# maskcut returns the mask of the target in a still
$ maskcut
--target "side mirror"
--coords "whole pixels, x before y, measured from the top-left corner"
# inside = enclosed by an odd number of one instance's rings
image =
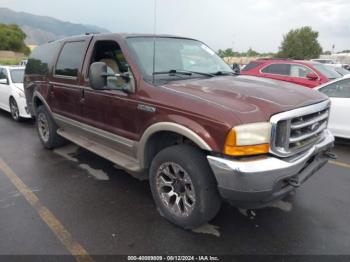
[[[94,62],[96,63],[92,63],[89,70],[89,76],[90,84],[93,89],[100,90],[106,89],[107,83],[107,75],[108,77],[107,70],[107,66],[105,63],[101,62]]]
[[[8,85],[8,79],[4,78],[5,79],[0,79],[0,84],[3,84]]]
[[[318,77],[315,73],[311,72],[307,74],[306,77],[308,80],[312,80],[313,81],[318,79]]]
[[[235,62],[232,66],[232,69],[235,74],[239,75],[240,73],[240,66],[236,63]]]

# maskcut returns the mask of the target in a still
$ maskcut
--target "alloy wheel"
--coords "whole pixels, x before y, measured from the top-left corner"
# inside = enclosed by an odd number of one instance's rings
[[[171,162],[161,164],[157,171],[156,180],[157,191],[164,206],[173,214],[180,217],[188,217],[192,212],[195,206],[196,202],[195,190],[191,179],[187,172],[179,165]]]

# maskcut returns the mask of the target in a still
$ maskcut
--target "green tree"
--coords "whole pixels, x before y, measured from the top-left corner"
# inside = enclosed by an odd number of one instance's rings
[[[12,24],[8,25],[4,24],[0,24],[0,50],[6,50],[25,53],[27,56],[30,52],[30,49],[28,48],[24,42],[26,36],[25,34],[18,25]]]
[[[319,35],[318,31],[313,31],[311,27],[306,26],[298,29],[292,30],[287,33],[284,37],[280,47],[280,51],[278,52],[277,56],[282,58],[303,59],[301,60],[307,59],[318,58],[321,53],[322,53],[322,49],[317,39]]]
[[[246,54],[246,56],[251,57],[255,57],[260,55],[260,54],[251,48],[249,48]]]

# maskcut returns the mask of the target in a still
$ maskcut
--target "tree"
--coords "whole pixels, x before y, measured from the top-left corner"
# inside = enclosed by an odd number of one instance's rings
[[[318,31],[313,31],[311,27],[305,26],[294,30],[290,30],[283,38],[280,48],[280,50],[277,56],[283,58],[288,58],[305,60],[314,58],[318,58],[321,53],[322,53],[322,49],[317,39],[319,35]]]
[[[251,48],[249,48],[246,54],[246,56],[251,57],[255,57],[260,55],[260,54]]]
[[[20,28],[19,26],[14,24],[8,25],[4,24],[0,24],[0,50],[6,50],[25,53],[27,56],[30,52],[30,49],[28,48],[24,42],[26,35]]]

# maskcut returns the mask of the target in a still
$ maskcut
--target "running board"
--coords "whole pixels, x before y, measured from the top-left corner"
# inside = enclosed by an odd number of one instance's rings
[[[95,142],[87,138],[65,129],[60,128],[57,130],[57,134],[74,143],[112,162],[123,169],[132,172],[137,173],[141,171],[141,167],[139,162],[135,159],[127,155],[115,150],[108,147]]]

